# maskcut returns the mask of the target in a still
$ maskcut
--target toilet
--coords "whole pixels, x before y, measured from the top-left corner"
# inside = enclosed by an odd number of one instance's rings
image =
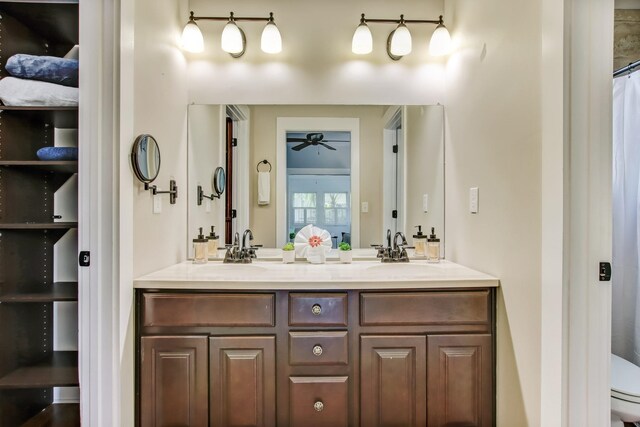
[[[623,422],[640,422],[640,367],[618,356],[611,354],[611,401],[612,427],[623,426]]]

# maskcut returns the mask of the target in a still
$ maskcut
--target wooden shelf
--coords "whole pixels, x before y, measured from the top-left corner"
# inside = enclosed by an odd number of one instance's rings
[[[17,106],[8,106],[0,105],[0,113],[14,115],[18,115],[30,121],[34,121],[48,123],[57,128],[73,129],[78,127],[78,107],[64,107],[42,106],[33,106],[29,107]],[[0,2],[0,12],[2,4]]]
[[[75,403],[59,403],[48,406],[39,413],[22,425],[22,427],[67,427],[80,426],[80,415],[79,404]]]
[[[52,161],[30,160],[0,160],[0,167],[20,167],[56,173],[70,174],[77,173],[78,169],[78,161]]]
[[[78,227],[78,222],[53,222],[51,223],[0,223],[0,230],[57,230],[74,229]]]
[[[69,107],[63,106],[59,107],[55,106],[10,106],[0,105],[0,111],[40,111],[55,112],[66,111],[77,112],[79,107]]]
[[[30,366],[20,367],[9,373],[0,379],[0,389],[38,388],[59,387],[71,387],[79,385],[78,374],[78,352],[74,351],[54,351],[47,357],[40,362]]]
[[[74,301],[78,300],[78,282],[56,282],[49,286],[42,286],[41,290],[8,293],[0,296],[0,302],[5,303],[40,303]]]

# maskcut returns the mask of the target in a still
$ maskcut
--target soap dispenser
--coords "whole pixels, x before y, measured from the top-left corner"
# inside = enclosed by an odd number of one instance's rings
[[[427,256],[427,235],[423,233],[421,229],[423,227],[420,225],[414,227],[418,228],[418,232],[413,235],[413,245],[415,249],[414,256],[423,258]]]
[[[427,262],[436,263],[440,262],[440,239],[436,237],[435,230],[434,226],[431,229],[431,234],[427,240]]]
[[[214,259],[218,258],[218,254],[219,236],[215,233],[214,228],[215,230],[215,226],[211,226],[211,232],[208,237],[208,258],[210,259]]]
[[[194,257],[193,264],[203,264],[207,262],[208,258],[208,239],[204,236],[202,226],[199,229],[199,234],[196,239],[193,239]]]

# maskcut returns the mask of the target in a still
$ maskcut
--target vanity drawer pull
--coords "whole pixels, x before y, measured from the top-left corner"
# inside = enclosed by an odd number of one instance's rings
[[[316,401],[314,404],[314,409],[318,412],[319,412],[323,411],[324,407],[324,406],[323,402],[319,401]]]
[[[289,326],[347,326],[347,293],[307,293],[291,292],[289,295]]]
[[[322,346],[319,345],[315,345],[312,350],[314,355],[318,357],[322,355],[323,351],[323,350]]]

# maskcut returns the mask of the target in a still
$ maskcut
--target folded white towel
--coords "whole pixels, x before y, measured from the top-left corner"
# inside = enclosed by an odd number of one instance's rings
[[[71,87],[40,81],[21,79],[13,77],[6,77],[0,80],[0,100],[7,106],[52,106],[73,107],[78,106],[79,91],[78,88]]]
[[[268,205],[270,202],[270,172],[258,172],[258,205]]]

